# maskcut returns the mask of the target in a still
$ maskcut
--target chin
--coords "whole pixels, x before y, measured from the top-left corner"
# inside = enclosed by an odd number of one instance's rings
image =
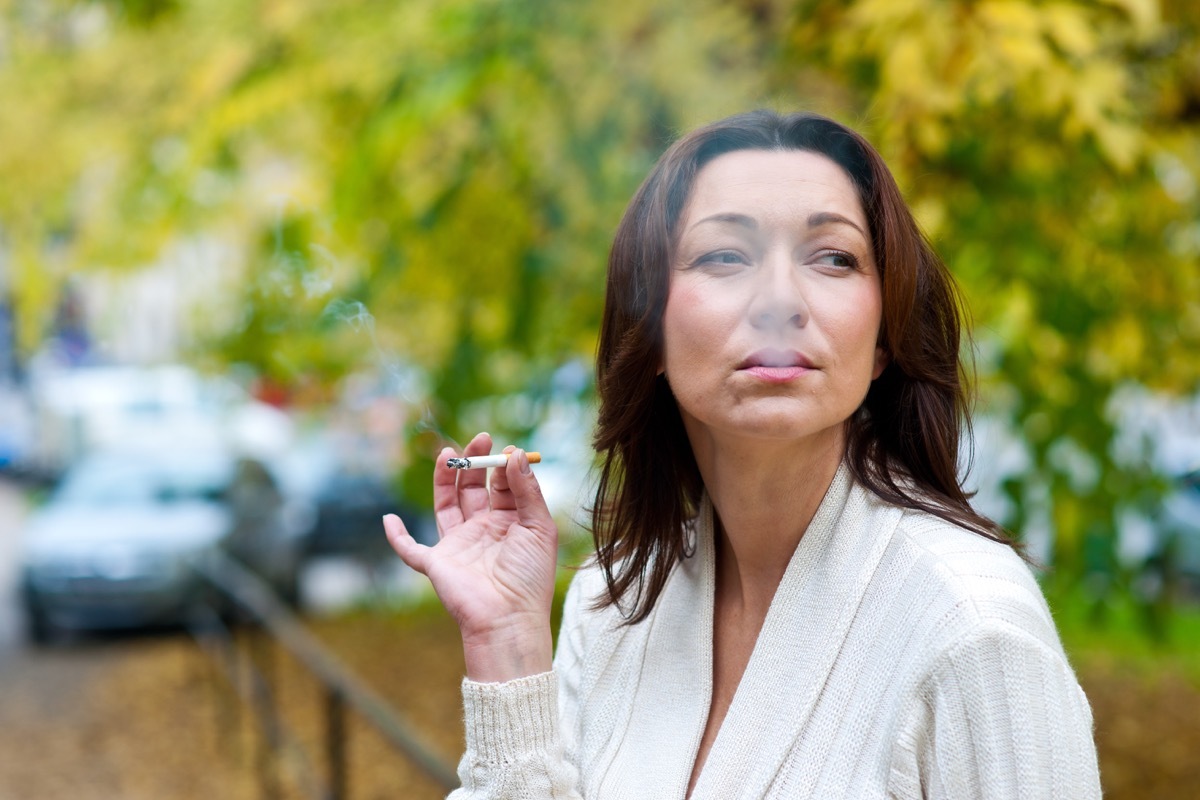
[[[789,413],[780,412],[776,413],[756,414],[753,418],[738,420],[727,430],[732,434],[778,444],[793,441],[797,443],[816,437],[824,436],[832,438],[841,435],[844,428],[844,420],[835,415],[815,417],[810,414],[802,414],[794,410]]]
[[[679,403],[679,408],[689,434],[694,440],[698,436],[761,441],[765,445],[779,446],[791,441],[799,445],[805,440],[817,437],[839,438],[843,435],[845,423],[857,406],[842,408],[842,404],[826,404],[812,402],[817,398],[807,395],[803,397],[741,397],[731,403],[726,399],[715,401],[709,398],[689,404],[703,410],[704,414],[691,414],[684,403]]]

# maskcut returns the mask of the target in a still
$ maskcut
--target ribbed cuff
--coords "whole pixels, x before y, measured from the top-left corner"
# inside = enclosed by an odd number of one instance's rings
[[[510,763],[525,759],[533,752],[544,752],[559,747],[557,724],[557,678],[553,670],[501,683],[480,683],[464,678],[462,685],[465,721],[466,747],[480,761],[492,763]]]

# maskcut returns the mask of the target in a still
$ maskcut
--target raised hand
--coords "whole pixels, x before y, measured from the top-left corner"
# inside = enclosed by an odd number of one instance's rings
[[[446,459],[459,455],[449,447],[440,452],[434,473],[434,502],[439,540],[433,547],[419,544],[409,534],[400,518],[390,514],[383,518],[389,542],[406,564],[429,578],[441,602],[456,621],[462,633],[468,678],[479,681],[502,681],[550,670],[552,652],[550,621],[557,553],[557,530],[524,452],[510,447],[507,466],[491,470],[490,489],[485,470],[453,470],[446,466]],[[473,438],[462,453],[470,457],[489,454],[492,444],[490,435],[482,433]]]

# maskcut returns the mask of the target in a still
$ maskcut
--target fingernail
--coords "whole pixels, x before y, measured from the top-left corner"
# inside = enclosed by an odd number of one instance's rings
[[[521,473],[527,475],[531,473],[531,467],[524,449],[515,451],[518,453],[518,465]]]

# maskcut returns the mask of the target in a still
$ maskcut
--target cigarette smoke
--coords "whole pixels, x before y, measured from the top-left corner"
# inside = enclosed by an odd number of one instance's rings
[[[439,442],[459,447],[438,422],[430,404],[419,396],[423,394],[422,379],[415,369],[406,365],[397,355],[386,350],[380,343],[377,335],[375,318],[362,301],[335,298],[326,305],[321,315],[322,319],[331,319],[349,326],[352,331],[367,337],[375,366],[387,379],[387,390],[413,408],[421,408],[420,415],[412,427],[416,434],[433,433]]]

